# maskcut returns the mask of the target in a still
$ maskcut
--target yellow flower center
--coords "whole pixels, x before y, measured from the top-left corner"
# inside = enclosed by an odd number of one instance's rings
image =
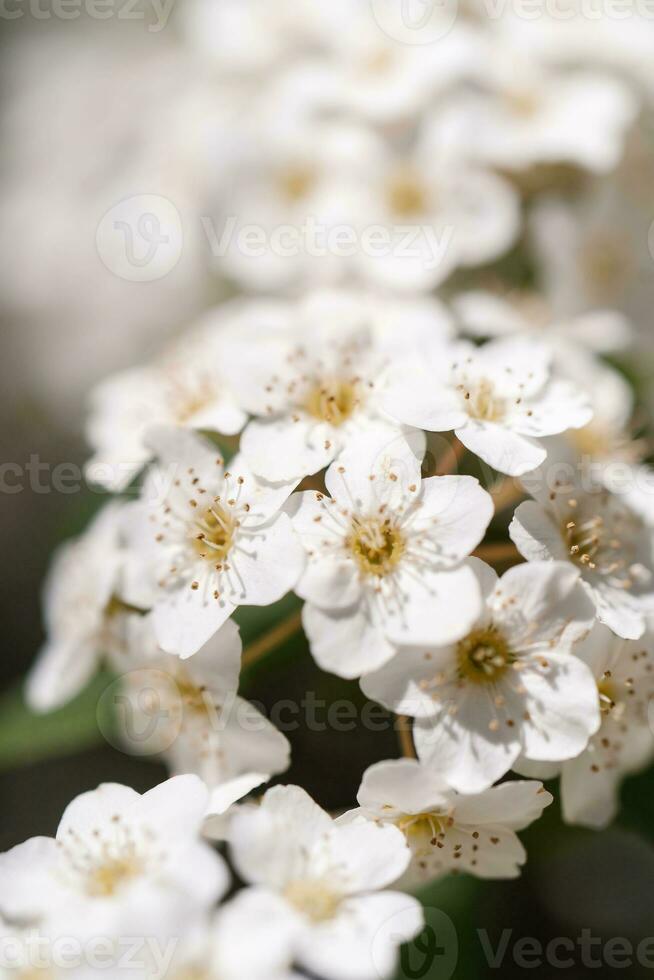
[[[196,522],[193,537],[193,544],[196,552],[200,557],[212,562],[221,562],[226,558],[232,544],[234,530],[236,525],[233,517],[218,503],[214,501],[211,505],[207,507]]]
[[[458,671],[460,678],[475,683],[494,683],[502,676],[515,659],[509,648],[507,641],[494,626],[474,631],[457,644]]]
[[[111,858],[91,869],[88,874],[86,889],[88,894],[94,897],[105,897],[113,895],[117,890],[129,880],[137,876],[142,870],[142,865],[135,855],[130,853],[124,856]]]
[[[178,669],[175,680],[179,697],[184,707],[194,714],[203,715],[209,715],[211,707],[211,701],[207,696],[205,687],[196,685],[189,676],[183,669]]]
[[[409,169],[402,169],[390,179],[387,189],[388,202],[391,210],[398,217],[405,218],[414,217],[425,213],[428,208],[428,193],[421,179]]]
[[[610,714],[616,706],[617,697],[614,683],[610,671],[606,671],[597,683],[600,712],[604,715]]]
[[[370,518],[366,520],[353,520],[352,531],[347,543],[363,573],[370,576],[382,577],[386,575],[398,564],[405,550],[405,541],[399,530],[386,519]]]
[[[312,168],[308,166],[299,165],[289,168],[281,173],[278,178],[278,184],[283,195],[289,203],[296,203],[306,198],[315,184],[316,176]]]
[[[322,382],[311,389],[305,403],[305,409],[312,417],[335,426],[340,426],[353,414],[358,403],[358,396],[356,383],[334,379]]]
[[[472,384],[463,383],[459,385],[459,389],[462,393],[464,398],[466,411],[471,418],[491,422],[497,421],[503,418],[506,411],[506,400],[497,395],[493,383],[487,378],[483,378]]]
[[[343,897],[339,895],[324,881],[311,879],[299,879],[289,883],[284,890],[284,898],[301,913],[315,923],[326,922],[334,917]]]
[[[425,839],[435,843],[438,838],[443,836],[450,820],[446,815],[433,812],[414,814],[404,814],[395,821],[397,827],[410,839]]]

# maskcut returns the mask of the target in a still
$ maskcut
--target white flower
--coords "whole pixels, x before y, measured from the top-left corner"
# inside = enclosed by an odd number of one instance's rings
[[[368,980],[392,975],[396,962],[397,947],[417,934],[423,926],[422,912],[415,898],[392,891],[381,891],[406,871],[411,855],[398,828],[381,826],[361,818],[345,822],[335,821],[298,786],[281,786],[267,791],[259,807],[241,807],[232,821],[230,836],[231,855],[239,875],[269,895],[283,897],[289,919],[296,924],[295,957],[301,967],[331,980]]]
[[[431,106],[440,93],[475,72],[478,58],[485,54],[478,33],[444,10],[442,14],[442,27],[436,25],[439,11],[435,8],[430,11],[430,25],[440,35],[430,44],[414,44],[411,27],[403,24],[394,0],[373,4],[363,4],[356,0],[351,0],[345,7],[346,18],[339,31],[334,29],[329,55],[322,64],[325,88],[339,111],[387,127],[409,122]],[[393,35],[383,27],[390,21],[396,27],[405,28],[405,37]]]
[[[151,928],[157,931],[174,926],[182,913],[206,909],[225,892],[229,880],[224,861],[198,837],[208,800],[208,790],[195,775],[173,777],[143,795],[119,784],[104,784],[94,791],[81,794],[66,807],[55,838],[35,837],[0,856],[0,912],[10,919],[61,923],[62,930],[76,930],[79,935],[118,937]]]
[[[209,316],[205,321],[168,348],[158,361],[148,366],[128,370],[108,378],[93,390],[91,397],[91,413],[87,423],[87,438],[95,453],[85,471],[94,482],[115,491],[123,490],[153,454],[146,440],[149,429],[159,425],[177,425],[229,434],[238,433],[246,421],[246,415],[237,405],[221,369],[221,321]]]
[[[541,344],[521,338],[501,338],[478,348],[464,342],[445,348],[437,343],[396,365],[383,405],[390,415],[407,424],[433,431],[454,431],[463,445],[499,472],[515,476],[536,468],[547,456],[541,437],[584,426],[592,415],[587,395],[551,373],[549,350]]]
[[[471,158],[509,172],[521,172],[540,165],[566,164],[605,174],[619,164],[626,135],[638,112],[638,100],[628,85],[605,74],[588,71],[563,71],[546,68],[512,47],[489,38],[492,47],[484,64],[484,89],[454,95],[442,111],[442,121],[454,143],[467,151]]]
[[[630,348],[633,340],[633,328],[624,315],[616,311],[599,309],[556,318],[545,298],[533,292],[511,292],[505,295],[479,289],[459,293],[452,301],[452,309],[461,322],[464,332],[473,337],[483,339],[524,333],[529,334],[552,347],[552,355],[562,370],[569,352],[592,351],[598,354],[609,354]]]
[[[572,653],[573,644],[592,623],[592,608],[579,584],[578,572],[563,563],[544,563],[516,566],[499,579],[488,565],[473,559],[485,602],[483,612],[467,635],[449,646],[408,648],[381,670],[361,680],[362,689],[370,697],[400,713],[415,716],[414,737],[418,755],[457,791],[467,793],[484,791],[507,772],[521,754],[532,760],[570,759],[582,751],[599,724],[596,686],[590,670]]]
[[[646,346],[651,340],[646,326],[650,305],[649,279],[652,257],[647,243],[651,219],[646,203],[652,182],[652,160],[637,153],[634,161],[627,160],[613,177],[593,186],[593,192],[568,200],[547,198],[534,207],[529,226],[531,243],[545,293],[560,318],[596,309],[614,308],[627,314],[635,326],[639,343]]]
[[[519,198],[511,185],[500,177],[450,151],[443,133],[439,116],[423,123],[414,141],[400,151],[381,140],[375,153],[371,155],[359,185],[355,206],[356,226],[362,229],[375,228],[377,238],[369,248],[363,240],[352,261],[374,285],[406,291],[431,289],[444,281],[455,268],[484,264],[498,257],[512,245],[520,230]],[[376,244],[382,235],[385,243]]]
[[[542,469],[522,481],[534,499],[519,504],[508,531],[518,550],[529,561],[568,560],[580,571],[583,586],[595,605],[597,619],[623,638],[636,639],[645,631],[645,615],[654,603],[654,531],[633,508],[624,496],[617,496],[603,487],[590,486],[585,490],[576,479],[560,479]]]
[[[654,635],[649,631],[640,641],[622,640],[601,624],[596,624],[590,634],[576,649],[577,654],[587,663],[596,679],[602,724],[583,753],[560,766],[550,766],[544,772],[544,778],[549,778],[561,772],[560,788],[563,817],[566,822],[599,829],[606,827],[616,816],[619,805],[619,789],[623,778],[644,768],[654,757],[651,705],[654,697]],[[529,770],[538,768],[521,761],[514,768]]]
[[[197,923],[176,941],[174,954],[164,980],[188,980],[201,977],[205,980],[293,980],[290,970],[295,924],[289,921],[283,902],[254,889],[244,889],[212,916]]]
[[[81,537],[65,543],[58,551],[49,572],[44,592],[44,614],[47,638],[28,679],[26,695],[31,708],[36,711],[49,711],[61,706],[80,692],[96,671],[103,657],[109,656],[121,648],[120,605],[114,601],[119,590],[123,555],[121,550],[119,529],[122,511],[121,504],[113,503],[102,509]]]
[[[287,101],[280,92],[263,117],[256,116],[240,135],[240,149],[227,176],[220,203],[222,222],[219,241],[224,241],[218,261],[219,270],[251,290],[261,291],[294,287],[298,282],[324,284],[333,283],[347,276],[357,249],[356,240],[357,198],[378,144],[374,134],[353,123],[296,119],[293,107],[287,107],[291,120],[279,121],[279,103]],[[351,229],[356,244],[338,245],[338,229]]]
[[[303,622],[315,660],[324,669],[350,679],[380,667],[397,653],[397,643],[448,642],[464,635],[480,611],[479,591],[472,571],[460,562],[480,543],[494,511],[491,499],[474,478],[465,476],[439,476],[421,480],[420,462],[406,438],[371,429],[348,447],[326,473],[325,483],[329,496],[310,490],[295,496],[293,523],[307,550],[308,563],[295,591],[304,599]]]
[[[186,429],[163,429],[152,432],[150,442],[160,463],[150,470],[143,487],[141,501],[128,506],[125,598],[142,608],[153,608],[153,624],[157,640],[162,649],[185,658],[197,652],[240,604],[265,605],[275,602],[294,586],[303,568],[303,552],[286,515],[278,511],[293,488],[289,485],[264,485],[255,479],[239,456],[232,461],[231,470],[226,472],[221,456],[212,445]]]
[[[405,301],[348,291],[311,292],[295,306],[280,307],[269,310],[267,324],[261,322],[260,304],[256,304],[238,321],[243,339],[232,346],[233,371],[242,405],[255,416],[242,434],[241,452],[255,473],[272,481],[300,478],[326,467],[369,422],[387,418],[380,405],[387,369],[406,344],[418,345],[430,338],[445,339],[451,334],[450,318],[442,306],[432,299]]]
[[[237,696],[240,672],[242,644],[238,627],[233,620],[227,620],[191,659],[184,661],[163,651],[157,644],[150,616],[129,616],[126,633],[127,659],[121,675],[120,704],[125,723],[119,729],[128,748],[137,753],[161,752],[172,774],[195,773],[212,789],[217,789],[217,798],[210,801],[209,812],[213,813],[225,795],[241,790],[235,799],[288,767],[290,750],[287,739],[249,702]]]
[[[429,766],[412,759],[401,759],[376,763],[365,772],[357,798],[361,808],[347,816],[361,814],[379,823],[395,825],[403,832],[412,854],[411,864],[405,879],[407,885],[415,886],[448,872],[465,872],[484,878],[510,878],[518,876],[527,856],[515,832],[525,828],[540,816],[544,808],[553,801],[540,782],[513,781],[470,795],[459,795]]]

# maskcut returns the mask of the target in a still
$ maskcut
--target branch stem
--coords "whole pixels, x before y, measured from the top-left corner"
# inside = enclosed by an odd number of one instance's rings
[[[298,610],[277,624],[264,634],[255,640],[244,649],[242,657],[242,667],[250,667],[302,629],[301,610]]]
[[[417,758],[416,752],[412,735],[411,719],[405,715],[396,715],[395,726],[401,751],[404,758],[413,759]]]

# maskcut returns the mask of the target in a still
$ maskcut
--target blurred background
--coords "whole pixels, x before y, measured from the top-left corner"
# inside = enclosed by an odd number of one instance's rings
[[[103,781],[120,781],[144,790],[166,776],[157,762],[129,757],[104,739],[96,720],[97,702],[109,679],[102,677],[61,717],[35,719],[26,714],[20,696],[21,682],[41,643],[40,590],[54,547],[82,529],[105,498],[87,487],[80,471],[88,452],[83,433],[87,392],[100,377],[148,358],[204,310],[234,292],[234,285],[217,277],[201,218],[211,212],[218,148],[230,155],[230,112],[239,111],[222,92],[212,66],[189,41],[176,8],[163,23],[149,2],[130,6],[130,16],[98,19],[83,4],[69,7],[6,0],[0,15],[0,318],[2,333],[0,380],[3,447],[0,621],[3,627],[0,720],[0,850],[34,835],[53,833],[62,810],[74,795]],[[451,878],[427,890],[424,903],[450,917],[458,942],[458,958],[449,953],[422,973],[419,952],[403,965],[403,976],[481,978],[498,974],[488,963],[478,931],[487,929],[489,946],[497,948],[506,929],[514,930],[501,968],[503,977],[559,975],[551,963],[525,968],[511,955],[512,943],[521,937],[577,939],[585,928],[604,942],[621,936],[635,944],[654,934],[654,774],[646,773],[627,781],[620,819],[602,834],[563,827],[555,805],[523,838],[531,855],[522,878],[511,884]],[[636,329],[636,353],[623,367],[638,386],[642,412],[648,411],[653,350],[654,269],[650,228],[654,215],[654,122],[648,107],[628,135],[622,162],[611,176],[592,178],[581,200],[551,207],[532,232],[531,255],[541,255],[551,277],[568,272],[568,292],[628,313]],[[169,270],[157,278],[129,280],[113,270],[96,235],[105,215],[120,202],[137,195],[157,195],[176,203],[185,245]],[[374,734],[359,726],[352,732],[290,732],[294,760],[285,780],[302,784],[324,806],[338,810],[352,804],[363,769],[373,761],[399,754],[393,728]],[[273,671],[263,667],[248,680],[248,696],[267,705],[311,691],[329,703],[345,697],[364,707],[358,686],[321,673],[308,657],[293,657],[292,643]],[[643,24],[650,38],[617,38],[615,58],[633,56],[654,90],[654,21]],[[565,971],[570,978],[597,976],[598,964],[578,958]],[[648,976],[654,966],[654,939],[649,963],[620,968],[622,977]],[[500,270],[519,285],[530,275],[516,258]],[[574,258],[583,238],[585,261]]]

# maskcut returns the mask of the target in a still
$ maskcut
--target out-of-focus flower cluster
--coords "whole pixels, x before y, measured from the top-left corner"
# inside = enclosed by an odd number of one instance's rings
[[[119,495],[55,558],[44,598],[48,640],[28,680],[28,699],[37,712],[61,707],[82,689],[103,662],[117,673],[132,719],[165,718],[147,737],[149,751],[166,759],[172,778],[144,795],[106,783],[69,804],[55,837],[31,839],[0,858],[0,907],[9,937],[27,965],[42,939],[57,977],[56,941],[68,936],[80,947],[74,975],[96,976],[89,945],[105,936],[108,956],[118,957],[124,935],[143,937],[137,976],[288,979],[293,969],[336,980],[366,980],[393,975],[398,945],[420,932],[423,913],[410,891],[442,874],[465,872],[487,878],[515,877],[527,857],[517,835],[553,800],[539,780],[557,777],[564,820],[600,829],[616,816],[621,780],[654,759],[649,707],[654,688],[654,483],[633,389],[614,364],[634,343],[618,287],[600,298],[580,285],[594,256],[584,242],[583,203],[609,195],[638,117],[650,108],[653,63],[622,21],[534,20],[468,3],[456,16],[439,4],[422,31],[401,22],[398,2],[292,0],[188,0],[178,27],[217,90],[211,142],[213,219],[227,237],[215,271],[241,294],[209,311],[150,362],[108,378],[93,390],[88,418],[89,480]],[[403,758],[378,761],[363,774],[356,808],[334,818],[293,785],[250,796],[289,765],[288,739],[239,692],[243,646],[234,613],[242,607],[271,606],[292,591],[302,600],[301,627],[318,668],[359,682],[365,695],[404,719]],[[229,871],[208,840],[221,841],[244,889],[215,909],[229,889]],[[594,269],[606,286],[611,272]]]

